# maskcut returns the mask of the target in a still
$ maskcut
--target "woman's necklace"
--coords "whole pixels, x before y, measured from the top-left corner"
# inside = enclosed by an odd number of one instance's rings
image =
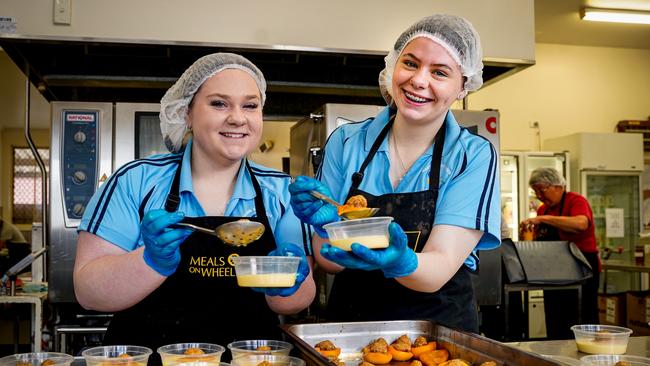
[[[397,144],[394,132],[391,132],[391,134],[393,139],[393,143],[395,151],[395,154],[399,163],[401,167],[402,171],[398,179],[400,181],[404,178],[407,173],[407,170],[398,150]]]

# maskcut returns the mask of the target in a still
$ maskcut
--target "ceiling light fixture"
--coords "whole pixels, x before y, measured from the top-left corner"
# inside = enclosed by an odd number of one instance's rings
[[[584,20],[609,22],[631,23],[636,24],[650,24],[650,12],[637,10],[604,9],[594,8],[583,8],[581,11],[581,18]]]

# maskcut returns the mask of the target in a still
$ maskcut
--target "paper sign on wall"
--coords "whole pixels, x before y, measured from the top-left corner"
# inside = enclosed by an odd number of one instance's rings
[[[606,233],[606,238],[624,238],[624,208],[606,208],[605,211]]]
[[[9,33],[13,34],[16,33],[16,22],[15,18],[11,17],[0,16],[0,33]]]

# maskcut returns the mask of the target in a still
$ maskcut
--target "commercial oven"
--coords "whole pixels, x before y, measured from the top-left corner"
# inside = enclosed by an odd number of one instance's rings
[[[158,114],[159,104],[69,102],[51,102],[51,145],[49,231],[50,244],[48,260],[49,300],[55,303],[76,303],[73,286],[72,275],[76,250],[77,235],[76,231],[89,200],[95,192],[117,168],[132,160],[167,151],[163,143],[160,131]]]

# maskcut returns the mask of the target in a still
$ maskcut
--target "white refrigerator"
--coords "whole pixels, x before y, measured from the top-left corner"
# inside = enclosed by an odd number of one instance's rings
[[[558,152],[548,151],[528,152],[502,151],[500,159],[502,219],[507,227],[509,237],[514,241],[518,241],[518,229],[519,223],[528,218],[536,216],[536,211],[541,203],[528,184],[532,171],[541,167],[552,167],[558,170],[567,180],[567,187],[570,187],[569,169],[570,165],[568,152]]]
[[[578,133],[562,137],[546,140],[545,147],[569,150],[571,155],[571,178],[574,185],[573,190],[580,193],[587,198],[593,211],[597,243],[602,255],[609,251],[611,260],[634,263],[634,251],[639,242],[639,235],[642,230],[642,190],[641,178],[644,167],[642,134],[626,133]],[[629,273],[612,271],[608,276],[607,292],[622,292],[640,287],[639,278]],[[620,247],[623,253],[617,253]]]

